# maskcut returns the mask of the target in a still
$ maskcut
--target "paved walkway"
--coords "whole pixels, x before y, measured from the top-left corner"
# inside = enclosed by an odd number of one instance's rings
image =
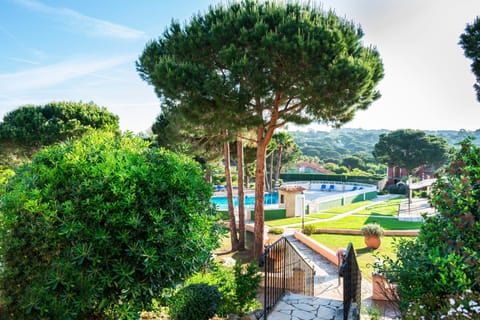
[[[429,203],[428,199],[418,198],[413,198],[410,204],[408,199],[406,199],[401,202],[399,207],[398,218],[401,221],[423,221],[422,213],[428,216],[433,215],[437,213],[435,208],[431,207],[430,203]]]

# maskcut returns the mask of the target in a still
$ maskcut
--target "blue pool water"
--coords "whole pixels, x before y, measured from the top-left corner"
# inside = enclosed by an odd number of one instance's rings
[[[226,196],[215,196],[211,198],[211,203],[216,204],[218,209],[226,209],[228,206],[228,201]],[[265,196],[264,200],[264,204],[268,205],[271,204],[278,204],[278,193],[266,193]],[[253,207],[255,203],[255,196],[253,195],[246,195],[245,198],[245,206],[248,206]],[[234,206],[238,206],[238,197],[234,195]]]

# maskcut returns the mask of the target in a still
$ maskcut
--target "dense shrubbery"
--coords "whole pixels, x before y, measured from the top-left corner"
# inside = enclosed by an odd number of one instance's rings
[[[222,296],[222,302],[217,314],[221,316],[226,316],[230,314],[234,314],[241,315],[249,312],[259,307],[259,303],[256,299],[257,291],[261,278],[258,272],[258,267],[255,262],[251,262],[244,270],[238,259],[234,268],[215,265],[210,272],[199,273],[187,280],[186,285],[196,283],[206,283],[217,286]]]
[[[207,283],[198,283],[196,284],[191,284],[180,289],[175,295],[174,302],[170,308],[169,314],[172,320],[207,320],[215,315],[221,302],[221,294],[216,286],[205,284]]]
[[[393,194],[398,194],[407,195],[408,191],[408,186],[404,184],[399,184],[395,185],[390,185],[388,188],[388,193]]]
[[[388,277],[397,282],[401,305],[403,311],[415,309],[416,305],[421,304],[425,310],[426,314],[435,314],[440,310],[447,309],[450,297],[466,295],[469,291],[473,296],[477,296],[480,291],[480,148],[473,145],[470,141],[466,140],[462,143],[461,148],[454,156],[443,177],[438,180],[433,192],[432,202],[438,211],[438,215],[427,219],[423,226],[416,240],[411,242],[400,242],[397,246],[397,260],[387,259],[381,271]]]
[[[128,136],[116,136],[112,133],[94,133],[79,140],[50,147],[37,153],[32,163],[20,167],[0,202],[2,214],[0,228],[1,253],[3,270],[0,280],[6,306],[13,319],[99,319],[103,318],[128,319],[134,318],[139,310],[150,308],[152,297],[156,297],[163,288],[173,286],[203,267],[218,244],[219,228],[215,222],[214,213],[210,206],[211,186],[205,183],[200,168],[190,159],[161,150],[151,148],[139,138]]]

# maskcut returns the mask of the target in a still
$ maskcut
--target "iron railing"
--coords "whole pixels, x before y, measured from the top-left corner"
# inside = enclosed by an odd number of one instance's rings
[[[358,311],[361,305],[361,274],[353,247],[352,243],[349,243],[344,255],[342,264],[341,264],[339,272],[343,279],[343,308],[344,320],[348,319],[352,305],[355,304]],[[355,317],[359,318],[359,311]]]
[[[268,314],[285,293],[287,292],[314,296],[314,280],[315,272],[313,266],[308,263],[291,243],[284,236],[271,245],[265,247],[265,251],[260,260],[260,267],[264,267],[265,280],[264,289],[264,319],[266,320]]]

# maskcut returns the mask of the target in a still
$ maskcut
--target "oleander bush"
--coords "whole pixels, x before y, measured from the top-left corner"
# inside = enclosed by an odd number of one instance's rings
[[[130,319],[138,317],[138,311],[150,309],[153,297],[157,297],[164,288],[172,287],[205,266],[211,260],[211,251],[218,246],[220,228],[216,223],[215,213],[210,204],[211,186],[206,183],[198,164],[186,157],[152,147],[137,137],[107,133],[92,133],[79,140],[49,147],[37,153],[31,163],[21,166],[7,186],[5,194],[0,201],[0,251],[1,263],[0,284],[6,309],[12,319]]]

